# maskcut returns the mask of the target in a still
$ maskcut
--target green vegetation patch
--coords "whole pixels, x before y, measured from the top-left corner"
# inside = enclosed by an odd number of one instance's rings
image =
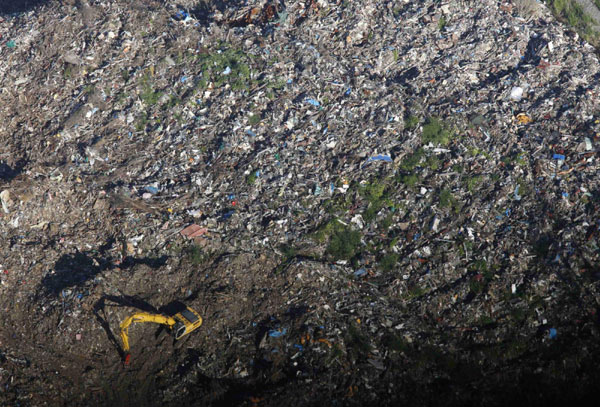
[[[251,66],[250,68],[251,57],[240,50],[229,48],[211,53],[199,54],[197,58],[202,74],[202,78],[199,85],[204,88],[209,82],[213,83],[215,87],[220,87],[225,84],[229,84],[233,90],[249,89],[254,82],[251,78]]]
[[[376,181],[366,185],[361,191],[361,194],[367,198],[369,202],[376,202],[380,200],[384,195],[385,185]]]
[[[476,147],[470,147],[469,149],[468,147],[468,152],[471,157],[476,157],[481,155],[482,156],[488,159],[491,159],[491,155],[487,152],[480,149]]]
[[[399,178],[400,182],[404,184],[405,186],[410,187],[414,187],[420,180],[419,176],[415,174],[409,174],[407,175],[401,175]]]
[[[412,115],[410,115],[405,118],[405,129],[409,130],[413,130],[416,129],[419,124],[420,120],[418,116]]]
[[[91,84],[84,87],[83,92],[84,94],[88,95],[92,94],[95,90],[95,85]]]
[[[257,172],[254,170],[253,170],[247,175],[246,179],[246,183],[249,185],[253,185],[258,177]]]
[[[477,325],[481,327],[491,327],[495,325],[496,323],[495,319],[487,315],[481,315],[476,323],[476,325]]]
[[[375,219],[378,212],[385,206],[390,203],[387,194],[385,193],[386,185],[383,183],[375,181],[370,183],[363,187],[360,191],[361,195],[365,197],[369,203],[368,207],[363,214],[363,218],[366,222],[370,222]]]
[[[182,103],[182,101],[178,96],[174,95],[170,95],[168,100],[163,107],[166,108],[172,108]]]
[[[336,219],[332,219],[325,223],[320,225],[312,236],[312,238],[318,242],[323,243],[336,231],[342,229],[343,225]]]
[[[471,193],[473,193],[481,183],[483,180],[482,176],[477,175],[472,177],[467,178],[465,184],[466,182],[467,190]]]
[[[420,297],[424,295],[429,291],[426,287],[422,287],[418,285],[414,285],[409,287],[407,291],[403,294],[403,298],[406,300],[412,300],[412,299]]]
[[[346,211],[349,207],[351,203],[351,198],[346,195],[339,194],[329,199],[325,200],[322,204],[326,212],[333,215],[342,212]]]
[[[199,265],[205,262],[210,256],[202,250],[199,246],[195,245],[191,245],[185,249],[185,253],[187,258],[191,263],[195,265]]]
[[[453,209],[455,212],[459,212],[460,208],[460,204],[449,189],[443,189],[439,195],[439,203],[440,207]]]
[[[140,80],[141,91],[139,94],[140,99],[148,106],[152,106],[156,104],[162,95],[162,93],[154,90],[151,84],[151,79],[149,74],[144,74]]]
[[[412,348],[411,344],[402,336],[398,334],[393,333],[389,333],[384,336],[383,341],[384,345],[388,348],[393,351],[400,352],[406,352],[413,349]]]
[[[436,155],[432,155],[427,158],[426,163],[427,167],[433,171],[435,171],[439,169],[441,164],[440,160]]]
[[[423,148],[418,148],[415,152],[411,154],[406,156],[403,160],[400,165],[400,169],[409,172],[413,171],[421,162],[425,156],[425,152]]]
[[[145,130],[149,122],[148,114],[144,110],[141,114],[136,122],[135,127],[136,131],[140,132]]]
[[[426,144],[431,143],[435,145],[441,145],[446,146],[450,143],[454,135],[452,131],[448,127],[448,126],[439,119],[434,117],[428,118],[423,126],[422,141]]]
[[[386,230],[387,230],[392,226],[393,222],[393,215],[394,214],[390,213],[380,222],[380,225],[381,229]]]
[[[442,15],[438,22],[438,29],[441,31],[443,31],[447,24],[447,21],[444,15]]]
[[[399,255],[394,253],[390,253],[383,257],[379,263],[380,266],[383,271],[392,271],[395,267],[399,259]]]
[[[347,332],[345,339],[346,346],[349,351],[354,354],[354,357],[358,357],[361,356],[366,357],[371,350],[371,346],[369,342],[368,337],[360,331],[359,327],[354,324],[349,324]]]
[[[587,41],[596,46],[600,45],[600,33],[595,28],[600,22],[596,22],[590,15],[586,14],[582,7],[574,0],[547,0],[547,2],[557,18],[567,23],[571,26]],[[600,1],[594,0],[594,4],[598,7],[600,7]]]
[[[249,124],[254,126],[260,123],[261,119],[260,115],[254,114],[250,116],[249,115],[248,122]]]
[[[327,249],[327,253],[335,260],[350,260],[358,253],[361,242],[361,235],[359,231],[353,230],[349,227],[345,227],[342,229],[336,229],[331,236]]]
[[[64,80],[65,79],[71,79],[73,76],[73,70],[71,66],[69,65],[67,65],[64,70],[63,73]]]

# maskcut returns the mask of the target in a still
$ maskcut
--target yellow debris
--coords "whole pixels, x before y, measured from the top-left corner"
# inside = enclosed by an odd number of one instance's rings
[[[534,120],[526,114],[524,113],[519,113],[516,117],[518,123],[521,124],[527,124],[532,122]]]

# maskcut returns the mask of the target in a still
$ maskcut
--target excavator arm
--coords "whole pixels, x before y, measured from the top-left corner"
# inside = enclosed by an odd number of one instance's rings
[[[132,315],[124,320],[120,325],[120,335],[123,342],[123,349],[127,354],[130,349],[128,335],[128,331],[129,327],[132,323],[143,322],[149,322],[161,324],[166,325],[170,328],[176,324],[176,320],[174,318],[165,316],[160,314],[152,314],[143,312],[139,312]]]
[[[172,317],[160,314],[154,314],[143,312],[139,312],[132,315],[125,319],[120,325],[120,336],[123,342],[123,349],[125,353],[125,365],[129,364],[130,355],[129,352],[130,348],[128,334],[128,329],[132,323],[143,322],[150,322],[165,325],[169,327],[175,338],[177,340],[199,328],[203,322],[202,318],[196,311],[189,307],[186,307]]]

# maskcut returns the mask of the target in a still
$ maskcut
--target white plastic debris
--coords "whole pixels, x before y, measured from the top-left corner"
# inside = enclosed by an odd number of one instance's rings
[[[510,98],[515,101],[521,101],[521,100],[523,96],[524,89],[521,87],[513,87],[511,90],[510,94]]]

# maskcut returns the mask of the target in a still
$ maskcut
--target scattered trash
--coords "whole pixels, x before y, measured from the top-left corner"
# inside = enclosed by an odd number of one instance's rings
[[[160,389],[146,394],[158,404],[210,404],[209,394],[192,386],[202,376],[229,401],[251,383],[276,383],[268,404],[293,405],[292,396],[331,395],[321,403],[342,406],[347,388],[356,405],[427,403],[436,384],[467,368],[471,374],[451,389],[453,404],[472,404],[473,387],[485,389],[485,398],[502,403],[502,392],[513,385],[499,371],[527,378],[557,370],[547,356],[550,328],[542,323],[544,316],[566,327],[574,346],[559,349],[567,367],[587,359],[599,340],[590,312],[598,308],[600,162],[598,158],[600,67],[596,50],[552,16],[546,2],[528,1],[410,1],[377,3],[371,0],[125,2],[127,1],[46,1],[38,9],[1,15],[0,204],[0,306],[11,311],[10,318],[0,318],[0,393],[9,405],[36,403],[39,387],[57,404],[113,404],[99,390],[109,377],[119,395],[118,378],[124,375],[110,361],[120,358],[111,336],[133,302],[149,310],[183,297],[208,316],[204,334],[187,338],[183,351],[152,353],[163,337],[148,336],[133,359],[147,370],[160,373]],[[592,377],[571,368],[572,380],[593,389]],[[45,348],[28,346],[23,337],[35,337]],[[69,348],[82,358],[55,358]],[[30,361],[30,367],[9,360],[5,355]]]

